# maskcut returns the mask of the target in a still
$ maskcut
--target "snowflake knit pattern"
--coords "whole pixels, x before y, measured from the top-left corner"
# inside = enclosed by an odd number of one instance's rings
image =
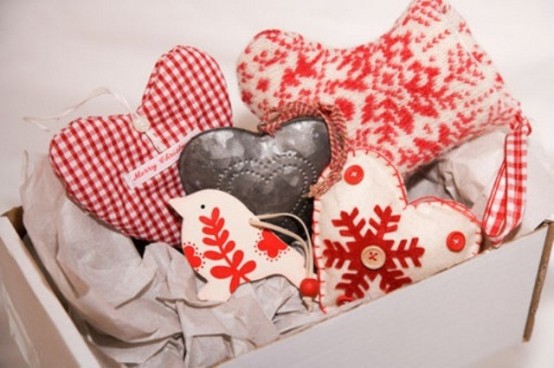
[[[374,299],[399,288],[437,273],[477,254],[482,240],[479,221],[463,206],[455,202],[429,197],[408,204],[405,189],[400,174],[384,157],[373,151],[360,150],[350,152],[341,174],[342,178],[314,203],[314,250],[320,283],[320,303],[322,311],[358,299]]]
[[[346,118],[350,147],[367,147],[377,150],[393,163],[404,174],[409,174],[454,146],[501,126],[509,128],[520,111],[519,105],[506,90],[503,80],[484,51],[478,46],[465,22],[453,8],[442,0],[415,0],[389,31],[373,42],[348,49],[329,48],[320,43],[305,40],[301,35],[278,30],[269,30],[259,33],[244,50],[238,61],[237,71],[242,100],[260,117],[268,110],[292,101],[318,101],[339,106]]]

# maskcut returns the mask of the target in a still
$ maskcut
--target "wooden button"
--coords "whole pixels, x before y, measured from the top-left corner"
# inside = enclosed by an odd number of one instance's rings
[[[372,270],[376,270],[382,267],[385,263],[386,259],[386,255],[384,251],[380,247],[376,246],[368,246],[362,250],[361,255],[361,261],[364,266]]]
[[[463,250],[465,246],[466,242],[466,240],[465,236],[462,232],[458,231],[452,231],[448,236],[446,242],[448,249],[453,252],[459,252]]]

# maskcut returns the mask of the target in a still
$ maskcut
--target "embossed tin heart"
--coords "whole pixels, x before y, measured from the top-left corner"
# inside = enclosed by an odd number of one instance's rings
[[[255,214],[288,212],[299,216],[310,229],[312,219],[313,201],[303,196],[309,192],[310,186],[315,183],[330,160],[329,138],[326,125],[323,121],[309,118],[299,118],[284,124],[273,136],[251,132],[240,128],[222,128],[209,130],[194,137],[185,147],[179,159],[179,171],[184,190],[188,194],[204,189],[218,189],[228,193],[239,199]],[[306,236],[294,221],[285,219],[273,221],[278,225],[286,228],[302,236]]]

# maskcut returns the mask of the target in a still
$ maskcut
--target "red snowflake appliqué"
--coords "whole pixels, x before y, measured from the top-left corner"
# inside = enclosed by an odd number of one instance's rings
[[[401,217],[394,214],[390,205],[384,209],[377,205],[374,209],[374,217],[369,218],[368,222],[363,218],[359,218],[359,211],[356,207],[349,213],[342,211],[339,218],[332,221],[333,225],[340,229],[339,234],[346,239],[350,239],[343,243],[339,241],[324,240],[325,247],[323,254],[326,261],[325,267],[342,268],[345,264],[348,270],[341,276],[341,280],[335,288],[345,291],[341,300],[349,300],[362,298],[370,287],[368,279],[373,282],[377,276],[381,277],[379,285],[380,289],[387,293],[412,282],[410,278],[404,274],[403,270],[409,267],[407,260],[410,259],[415,267],[421,267],[420,259],[426,250],[418,245],[419,238],[403,239],[396,244],[394,240],[386,239],[386,235],[396,231]],[[373,268],[370,261],[375,260],[375,253],[371,250],[376,250],[381,258]],[[368,266],[368,259],[363,260],[363,256],[370,257]]]

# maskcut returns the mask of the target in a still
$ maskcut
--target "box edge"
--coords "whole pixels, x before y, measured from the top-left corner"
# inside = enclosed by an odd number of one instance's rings
[[[548,230],[545,238],[545,242],[542,253],[537,273],[532,297],[530,302],[529,311],[526,322],[522,339],[525,342],[530,341],[534,327],[536,314],[539,306],[543,288],[547,273],[549,262],[554,241],[554,221],[542,226],[548,226]]]

